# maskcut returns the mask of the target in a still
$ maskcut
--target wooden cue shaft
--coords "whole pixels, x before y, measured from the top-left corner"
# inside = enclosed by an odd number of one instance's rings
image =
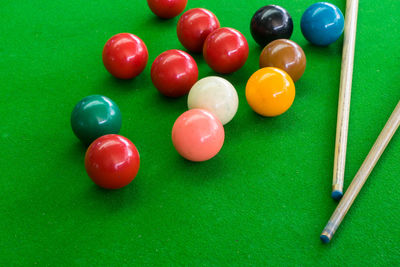
[[[337,207],[324,229],[321,235],[321,240],[326,243],[330,241],[358,194],[381,155],[399,126],[400,122],[400,100],[395,109],[391,115],[370,151],[343,197]]]
[[[346,8],[343,46],[342,55],[341,71],[339,95],[336,133],[335,150],[332,189],[332,197],[338,200],[343,196],[343,188],[345,165],[348,130],[351,94],[354,59],[357,20],[358,6],[358,0],[347,0],[346,4]]]

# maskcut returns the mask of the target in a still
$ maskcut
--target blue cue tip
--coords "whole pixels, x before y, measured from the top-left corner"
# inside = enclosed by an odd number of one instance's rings
[[[339,200],[342,198],[343,194],[341,191],[336,190],[334,191],[333,191],[331,195],[333,199],[338,201]]]
[[[321,237],[320,238],[323,243],[325,243],[325,244],[330,242],[330,240],[328,236],[323,234],[319,236]]]

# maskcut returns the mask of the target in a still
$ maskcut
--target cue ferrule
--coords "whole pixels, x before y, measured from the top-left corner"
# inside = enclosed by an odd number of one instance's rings
[[[328,243],[331,239],[360,191],[389,142],[396,131],[400,124],[400,100],[397,104],[395,109],[388,120],[361,166],[350,185],[343,197],[339,203],[320,236],[321,240],[325,243]]]

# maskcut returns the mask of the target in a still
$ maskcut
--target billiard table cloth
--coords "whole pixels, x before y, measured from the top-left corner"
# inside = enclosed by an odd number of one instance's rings
[[[177,99],[162,97],[150,82],[150,66],[158,54],[169,49],[184,49],[177,39],[176,26],[179,16],[169,20],[159,19],[150,11],[145,0],[53,1],[3,0],[0,5],[0,86],[1,90],[0,163],[0,266],[23,265],[60,266],[64,265],[207,266],[286,266],[392,266],[400,264],[400,162],[400,133],[395,134],[330,244],[322,244],[318,237],[337,204],[330,196],[332,177],[341,57],[343,37],[329,47],[317,47],[308,43],[301,34],[300,19],[305,9],[317,1],[301,0],[249,1],[233,0],[229,1],[189,0],[186,9],[201,7],[211,10],[218,18],[222,27],[232,27],[243,33],[249,43],[249,57],[243,68],[233,74],[219,75],[208,67],[201,54],[191,54],[199,66],[199,78],[214,75],[224,77],[235,86],[239,97],[239,109],[233,120],[225,126],[225,142],[219,154],[211,160],[200,163],[189,162],[178,155],[171,142],[171,129],[176,118],[187,109],[186,96]],[[395,106],[400,98],[399,79],[400,6],[398,1],[360,1],[359,10],[344,189],[347,188]],[[292,39],[302,47],[307,57],[307,67],[303,76],[296,84],[296,95],[293,105],[286,113],[274,118],[264,118],[252,111],[245,99],[245,86],[250,75],[258,69],[258,58],[262,48],[252,39],[249,28],[251,17],[257,9],[269,3],[286,7],[295,24]],[[138,148],[141,158],[140,172],[131,184],[120,190],[105,190],[98,187],[88,178],[83,163],[86,149],[73,134],[70,124],[70,115],[75,104],[84,97],[92,94],[106,95],[117,103],[122,113],[122,126],[120,134],[130,139]],[[101,57],[103,46],[110,37],[121,32],[129,32],[138,36],[146,43],[149,53],[149,61],[143,73],[132,80],[116,80],[104,68]],[[344,0],[332,0],[344,13],[346,4]]]

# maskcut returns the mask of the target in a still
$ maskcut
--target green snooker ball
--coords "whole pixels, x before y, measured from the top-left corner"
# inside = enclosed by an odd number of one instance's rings
[[[92,95],[84,98],[76,104],[71,115],[71,126],[74,133],[81,141],[87,145],[99,137],[108,134],[118,134],[120,130],[122,121],[120,110],[114,101],[107,97],[99,95]]]

